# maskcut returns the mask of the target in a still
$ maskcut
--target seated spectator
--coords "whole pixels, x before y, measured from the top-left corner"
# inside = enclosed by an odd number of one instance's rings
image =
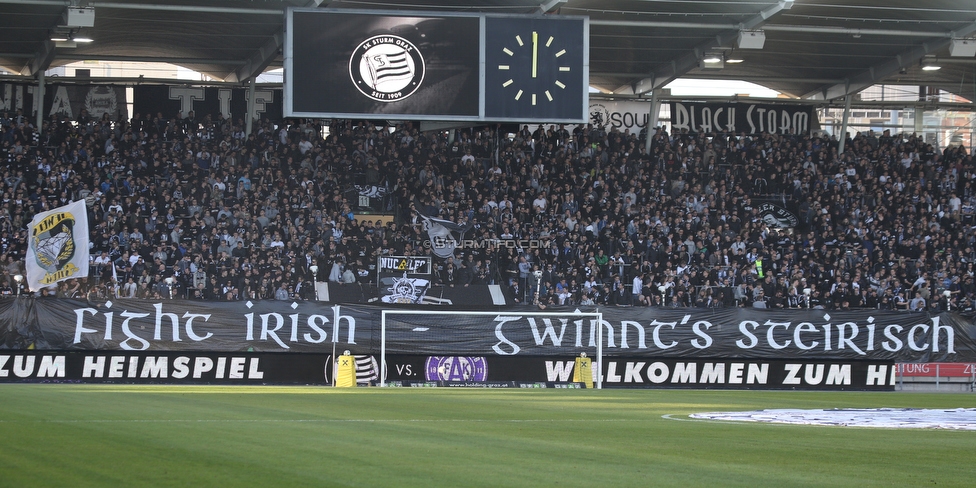
[[[908,308],[912,311],[925,311],[927,306],[926,299],[922,297],[922,292],[916,292],[914,297],[911,301]]]
[[[284,282],[282,282],[275,292],[274,298],[277,300],[282,300],[282,301],[290,299],[290,295],[287,284]],[[228,289],[228,293],[230,292]]]

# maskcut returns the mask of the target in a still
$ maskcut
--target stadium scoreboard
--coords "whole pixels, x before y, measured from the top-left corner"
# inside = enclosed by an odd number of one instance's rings
[[[284,113],[285,117],[352,118],[494,122],[531,122],[584,123],[587,119],[588,93],[588,21],[587,17],[542,15],[507,15],[386,11],[294,9],[287,10],[284,50]]]

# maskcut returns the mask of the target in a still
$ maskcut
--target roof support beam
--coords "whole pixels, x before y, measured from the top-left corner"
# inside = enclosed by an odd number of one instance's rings
[[[256,77],[262,73],[281,51],[285,35],[284,28],[270,38],[247,59],[241,67],[235,70],[235,72],[228,76],[225,81],[232,82],[244,82]],[[308,0],[304,8],[318,8],[325,0]]]
[[[774,32],[796,32],[851,36],[860,35],[869,35],[924,38],[941,37],[952,38],[959,35],[954,32],[937,32],[917,30],[889,29],[868,29],[821,26],[795,25],[777,25],[763,26],[763,30]],[[738,24],[730,24],[694,22],[642,21],[616,20],[591,20],[590,25],[617,27],[660,28],[702,30],[739,30],[742,26]]]
[[[809,78],[787,77],[765,76],[749,76],[748,78],[741,76],[712,73],[696,73],[684,76],[687,79],[720,80],[745,80],[756,84],[769,83],[789,83],[787,82],[828,84],[843,83],[844,79],[828,78]],[[621,72],[595,72],[591,71],[590,74],[591,79],[600,77],[619,78],[628,77],[633,75],[633,73]],[[976,65],[976,58],[970,61]]]
[[[838,155],[843,155],[845,148],[845,144],[847,136],[848,127],[851,110],[851,103],[854,96],[848,95],[845,98],[845,102],[844,111],[842,117],[842,125],[841,134],[838,151]]]
[[[37,76],[38,73],[42,73],[49,68],[54,59],[56,43],[50,40],[45,40],[42,45],[41,49],[33,58],[29,66],[24,69],[28,72],[23,72],[21,73],[31,76]]]
[[[178,65],[205,65],[209,64],[220,65],[242,65],[246,62],[240,60],[228,59],[195,58],[177,57],[132,56],[114,55],[85,55],[77,54],[63,53],[58,56],[59,59],[72,60],[91,60],[125,62],[168,63]]]
[[[590,26],[627,27],[650,28],[666,28],[681,29],[704,30],[729,30],[736,29],[740,26],[736,24],[704,23],[705,22],[684,22],[650,21],[606,20],[590,19]]]
[[[254,53],[248,58],[240,68],[236,69],[234,73],[227,77],[225,81],[234,82],[243,82],[260,75],[275,58],[280,51],[283,45],[284,32],[282,31],[275,34],[269,39]]]
[[[692,51],[666,64],[655,67],[652,71],[651,76],[637,81],[628,86],[619,88],[615,93],[627,93],[640,94],[649,92],[663,86],[698,66],[702,55],[708,50],[727,45],[734,41],[738,35],[739,31],[759,28],[772,17],[782,11],[792,8],[794,0],[781,0],[776,4],[759,12],[753,17],[738,25],[733,29],[725,30],[717,34],[714,39],[698,46]]]
[[[251,77],[248,81],[247,103],[246,108],[247,113],[245,117],[245,134],[251,134],[253,129],[253,118],[255,103],[255,91],[256,79]]]
[[[790,77],[758,76],[749,76],[748,81],[755,84],[772,83],[838,83],[844,81],[840,79],[822,78]],[[743,76],[728,75],[722,76],[722,75],[702,73],[695,74],[686,76],[687,79],[716,80],[725,80],[729,81],[736,80],[742,80]]]
[[[221,13],[226,14],[261,15],[272,15],[279,16],[283,14],[283,9],[266,9],[239,7],[224,7],[197,5],[176,5],[154,4],[117,3],[107,2],[89,2],[88,7],[94,7],[99,10],[118,9],[160,11],[193,12]]]
[[[548,0],[548,1],[540,5],[539,9],[539,13],[548,13],[553,10],[556,6],[561,4],[566,3],[567,0]]]
[[[969,36],[976,32],[976,23],[972,23],[962,29],[952,32],[950,36],[930,39],[908,50],[898,54],[888,61],[872,66],[840,83],[824,87],[805,96],[821,96],[827,100],[839,99],[853,93],[859,92],[877,83],[907,67],[916,65],[927,55],[945,48],[951,43],[953,38]]]
[[[98,2],[92,1],[87,3],[87,7],[92,7],[102,10],[114,9],[129,10],[167,11],[186,12],[198,12],[253,15],[283,15],[283,9],[266,9],[242,7],[226,7],[199,5],[142,4],[113,2]],[[40,5],[69,7],[73,3],[67,0],[0,0],[0,4],[19,4],[36,6]],[[308,3],[316,7],[324,1],[323,0],[313,0]]]
[[[37,78],[38,82],[37,91],[35,95],[35,103],[36,117],[35,126],[39,132],[43,126],[44,113],[45,83],[45,73],[43,70],[38,73]]]
[[[658,96],[659,90],[655,90],[651,92],[651,98],[649,110],[649,116],[648,121],[645,127],[645,154],[650,155],[652,150],[653,135],[651,131],[657,128],[660,111],[660,100]]]
[[[767,31],[814,33],[851,36],[870,35],[901,37],[934,38],[940,37],[951,38],[958,36],[958,34],[950,31],[944,32],[921,31],[892,29],[866,29],[823,26],[783,25],[770,25],[762,28]]]
[[[59,7],[59,6],[68,7],[70,2],[63,0],[0,0],[0,4],[25,5],[37,6],[41,5]]]

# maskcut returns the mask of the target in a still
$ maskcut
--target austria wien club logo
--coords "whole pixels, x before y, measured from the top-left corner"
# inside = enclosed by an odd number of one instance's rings
[[[360,92],[371,99],[383,102],[392,102],[405,99],[414,93],[422,84],[425,74],[425,63],[420,51],[413,43],[401,37],[393,35],[381,35],[372,37],[364,41],[354,50],[349,62],[349,72],[353,83]]]
[[[425,366],[426,376],[426,381],[487,381],[487,366],[486,359],[482,357],[447,356],[432,356],[427,359]]]

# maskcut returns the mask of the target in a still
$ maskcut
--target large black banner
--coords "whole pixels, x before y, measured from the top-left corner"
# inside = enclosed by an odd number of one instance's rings
[[[581,351],[593,355],[601,333],[605,355],[636,358],[857,360],[912,362],[963,362],[976,360],[976,326],[971,318],[954,313],[931,314],[877,311],[858,311],[656,308],[603,308],[603,323],[576,315],[573,309],[551,309],[538,316],[539,309],[505,307],[487,315],[463,312],[407,314],[388,313],[385,333],[387,354],[491,356],[577,356]],[[381,343],[381,305],[327,305],[309,301],[268,301],[224,302],[117,300],[101,304],[59,299],[0,298],[0,349],[167,351],[236,351],[330,353],[335,344],[356,354],[379,354]]]
[[[154,115],[161,112],[166,117],[171,117],[179,112],[186,116],[193,110],[198,116],[222,114],[227,118],[244,119],[246,114],[248,90],[244,88],[170,86],[154,86],[146,85],[133,87],[133,109],[135,113]],[[127,100],[125,87],[113,85],[48,84],[45,88],[44,116],[59,115],[75,120],[85,109],[93,120],[97,120],[107,113],[113,120],[127,116]],[[14,114],[19,108],[27,118],[35,111],[37,85],[14,83],[0,83],[0,110]],[[255,92],[255,117],[278,121],[283,117],[282,89],[259,88]]]
[[[595,363],[592,368],[594,385],[601,381],[604,387],[642,388],[647,387],[749,389],[771,389],[892,390],[897,383],[896,369],[893,362],[845,361],[785,361],[781,360],[721,361],[613,357],[604,359],[603,364]],[[535,356],[514,357],[482,356],[426,356],[395,355],[387,357],[386,383],[408,386],[431,383],[441,386],[468,383],[474,384],[511,382],[535,384],[563,384],[574,381],[575,360],[571,357],[546,358]]]
[[[172,383],[177,384],[288,384],[331,385],[333,378],[333,356],[329,354],[242,353],[82,351],[45,351],[29,350],[0,355],[0,382]],[[601,364],[593,364],[593,384],[627,388],[668,387],[742,389],[866,389],[893,390],[897,379],[894,363],[861,361],[839,362],[789,361],[777,360],[721,361],[631,358],[608,358]],[[394,386],[479,386],[540,387],[544,385],[567,385],[572,383],[575,364],[573,357],[503,356],[440,356],[388,355],[385,383]],[[357,384],[378,385],[381,372],[378,355],[355,355]]]
[[[84,109],[93,120],[97,120],[107,113],[112,120],[127,117],[127,101],[125,87],[112,85],[90,85],[58,84],[45,85],[44,112],[45,119],[52,115],[60,115],[72,120],[78,119]],[[36,101],[37,85],[17,83],[0,83],[0,111],[6,111],[13,115],[19,110],[33,122]]]
[[[672,102],[670,106],[672,127],[677,130],[687,129],[693,132],[716,132],[757,134],[766,132],[772,134],[804,134],[819,129],[819,123],[812,106],[738,103],[706,103]]]
[[[62,115],[69,119],[76,119],[84,109],[93,120],[97,120],[106,114],[113,120],[128,117],[125,87],[105,85],[53,85],[46,87],[45,95],[45,116],[56,115]]]
[[[49,382],[132,383],[267,384],[331,384],[331,355],[321,354],[253,353],[182,353],[169,351],[149,353],[145,352],[65,351],[50,352],[33,350],[0,355],[0,382]]]
[[[35,106],[35,92],[38,86],[19,83],[0,83],[0,111],[7,112],[13,115],[20,109],[24,115],[28,117],[34,112]]]
[[[213,115],[222,114],[225,118],[246,120],[248,90],[244,88],[171,86],[146,86],[134,86],[133,101],[133,109],[135,113],[154,115],[161,112],[167,118],[181,112],[185,118],[192,110],[200,121],[204,115]],[[272,121],[280,121],[283,115],[282,89],[259,88],[255,90],[255,119],[267,118]]]
[[[437,301],[429,300],[426,295],[432,284],[432,259],[428,256],[380,256],[377,260],[377,271],[379,286],[379,300],[384,303],[409,304],[441,304]]]

